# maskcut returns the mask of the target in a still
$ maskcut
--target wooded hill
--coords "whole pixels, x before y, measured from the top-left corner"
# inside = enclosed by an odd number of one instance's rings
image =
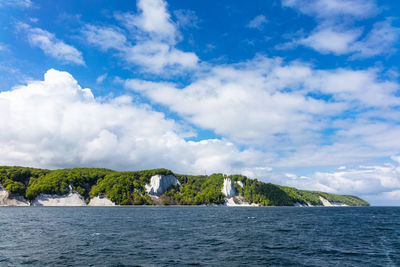
[[[153,199],[145,192],[145,185],[149,183],[151,177],[156,174],[168,175],[172,173],[179,181],[182,186],[171,186],[169,190],[160,196],[161,203],[168,205],[182,205],[223,204],[226,200],[221,191],[225,178],[230,178],[233,182],[236,189],[249,203],[255,203],[265,206],[292,206],[297,203],[302,204],[322,205],[319,195],[331,202],[339,202],[352,206],[367,206],[369,203],[355,196],[345,195],[339,195],[315,191],[299,190],[295,188],[266,183],[240,175],[230,175],[218,174],[193,176],[189,175],[176,174],[166,169],[159,169],[139,171],[120,172],[101,168],[79,168],[51,170],[33,168],[0,166],[0,184],[13,194],[22,196],[31,201],[41,194],[53,194],[62,195],[70,192],[70,186],[88,201],[92,198],[99,195],[105,195],[118,205],[154,205]],[[243,187],[239,186],[239,181],[243,183]]]

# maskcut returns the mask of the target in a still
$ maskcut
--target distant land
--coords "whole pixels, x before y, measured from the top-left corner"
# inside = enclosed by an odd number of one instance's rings
[[[369,206],[368,202],[358,197],[349,195],[340,195],[322,192],[304,190],[263,182],[240,175],[213,174],[209,175],[188,175],[178,174],[166,169],[158,169],[139,171],[128,171],[122,172],[99,168],[79,168],[52,170],[23,167],[0,166],[0,206],[103,206],[126,205],[216,205],[239,206]]]

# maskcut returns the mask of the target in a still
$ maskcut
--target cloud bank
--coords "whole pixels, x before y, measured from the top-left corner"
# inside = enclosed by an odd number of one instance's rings
[[[265,163],[264,154],[250,150],[240,150],[233,144],[225,140],[211,139],[198,142],[184,140],[189,135],[175,122],[165,118],[163,113],[152,111],[148,105],[134,105],[129,95],[102,101],[96,100],[90,89],[80,87],[77,81],[68,73],[52,69],[46,72],[44,81],[33,81],[24,86],[19,86],[11,90],[0,93],[0,151],[0,165],[17,165],[56,168],[83,166],[104,167],[122,170],[131,170],[167,167],[179,172],[190,173],[209,173],[223,170],[227,171],[240,172],[241,168]]]

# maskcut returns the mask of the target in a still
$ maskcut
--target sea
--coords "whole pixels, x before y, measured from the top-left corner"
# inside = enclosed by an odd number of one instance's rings
[[[171,207],[167,206],[137,207],[0,207],[0,266],[188,266],[192,265],[207,266],[400,266],[400,208],[396,207],[206,207]]]

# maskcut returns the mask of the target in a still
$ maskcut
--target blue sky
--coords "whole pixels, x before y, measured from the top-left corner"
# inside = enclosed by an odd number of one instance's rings
[[[116,1],[68,1],[0,0],[0,151],[0,164],[53,168],[85,166],[129,170],[165,167],[181,173],[240,173],[266,181],[303,188],[358,195],[377,205],[400,205],[400,109],[399,63],[400,4],[395,1],[347,0],[217,1],[164,1],[160,0]]]

